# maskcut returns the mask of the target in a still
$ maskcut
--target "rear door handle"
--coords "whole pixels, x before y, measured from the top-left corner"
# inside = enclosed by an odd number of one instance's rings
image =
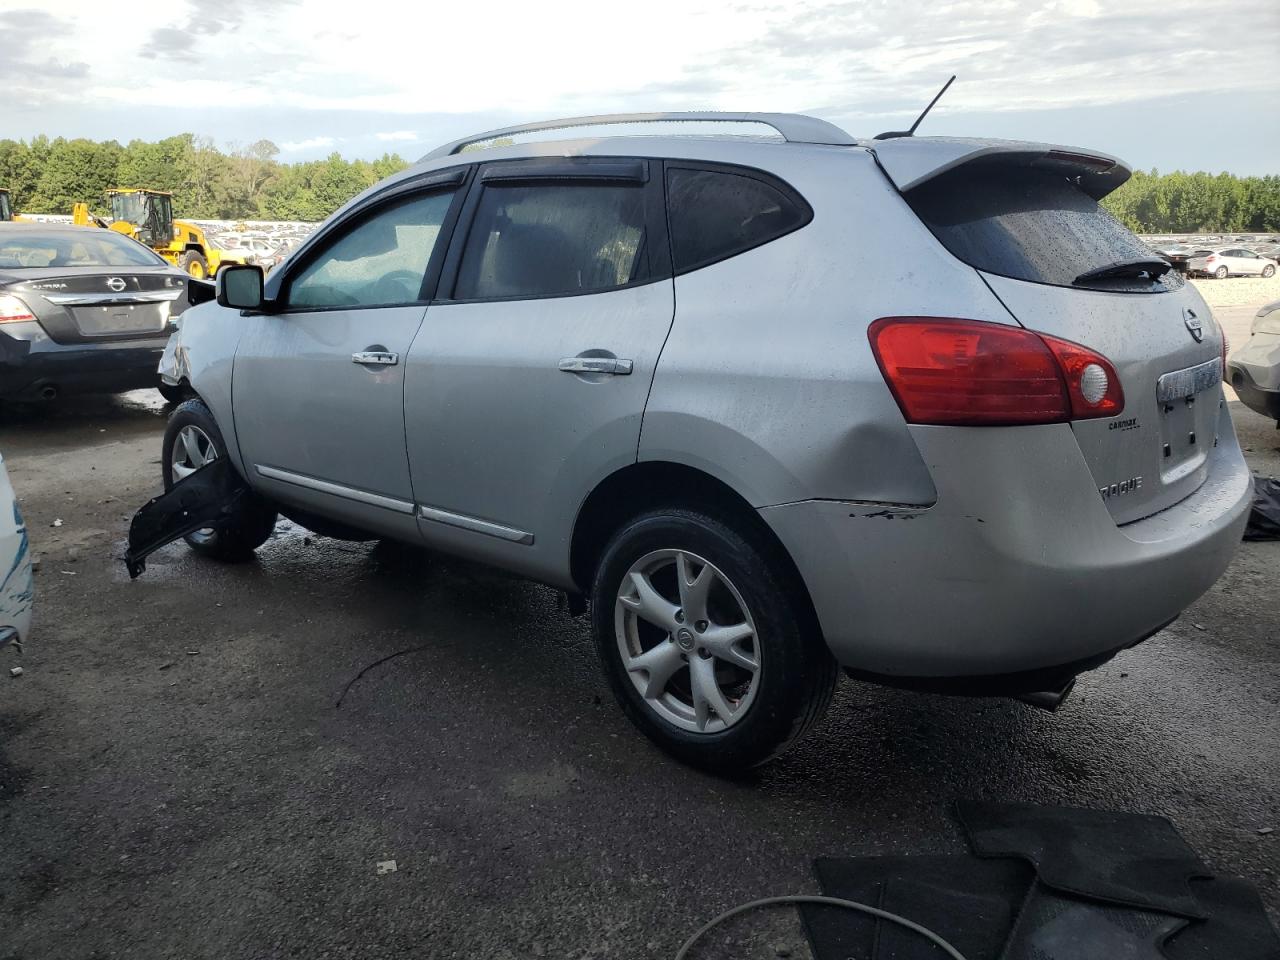
[[[364,365],[398,365],[398,354],[393,352],[372,350],[352,353],[352,362]]]
[[[633,361],[629,359],[623,359],[607,357],[579,357],[562,358],[559,362],[558,368],[561,372],[606,374],[615,375],[630,375],[633,370]]]

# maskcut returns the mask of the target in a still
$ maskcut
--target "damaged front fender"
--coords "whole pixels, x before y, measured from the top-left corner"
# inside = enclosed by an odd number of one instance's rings
[[[137,511],[131,522],[128,545],[124,560],[131,579],[136,579],[145,569],[145,559],[158,549],[184,536],[204,528],[224,526],[232,521],[242,499],[250,493],[249,487],[227,458],[218,458],[173,485],[166,493],[151,500]]]

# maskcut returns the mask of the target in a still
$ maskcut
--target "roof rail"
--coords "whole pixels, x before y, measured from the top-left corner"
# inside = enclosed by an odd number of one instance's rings
[[[503,137],[527,133],[591,126],[636,123],[669,122],[719,122],[764,124],[773,128],[787,142],[852,146],[859,142],[840,128],[824,120],[799,114],[707,111],[700,112],[638,113],[588,116],[545,121],[498,129],[474,135],[440,146],[423,157],[422,162],[458,154],[467,146]]]

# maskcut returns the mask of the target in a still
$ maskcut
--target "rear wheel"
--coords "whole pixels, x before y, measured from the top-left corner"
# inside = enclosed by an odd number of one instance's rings
[[[202,400],[192,399],[181,403],[168,419],[162,446],[162,470],[165,490],[203,466],[224,455],[226,449],[223,438],[215,420]],[[197,552],[220,560],[239,561],[248,559],[271,535],[277,519],[276,509],[255,494],[247,493],[240,501],[232,518],[218,527],[202,529],[185,537],[187,544]]]
[[[206,258],[196,250],[187,250],[180,256],[178,264],[183,271],[196,278],[205,279],[208,275],[208,266]]]
[[[1220,266],[1213,272],[1216,279],[1223,279],[1227,278],[1229,272],[1227,266]]]
[[[798,740],[824,714],[837,678],[836,665],[817,630],[806,604],[779,568],[775,555],[756,533],[696,511],[672,508],[646,514],[628,523],[607,545],[592,588],[592,620],[596,645],[613,692],[632,722],[664,750],[693,765],[725,773],[744,771],[774,758]]]
[[[1264,278],[1270,278],[1274,276],[1276,272],[1276,268],[1275,265],[1269,264],[1264,266],[1261,275]]]

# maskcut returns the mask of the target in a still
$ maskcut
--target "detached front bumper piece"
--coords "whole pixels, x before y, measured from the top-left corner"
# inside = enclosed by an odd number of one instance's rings
[[[230,522],[242,497],[249,493],[249,487],[236,471],[228,458],[218,458],[175,484],[168,492],[151,500],[137,511],[131,522],[128,547],[124,560],[131,578],[136,579],[145,569],[145,558],[163,546],[200,529],[225,525]]]

